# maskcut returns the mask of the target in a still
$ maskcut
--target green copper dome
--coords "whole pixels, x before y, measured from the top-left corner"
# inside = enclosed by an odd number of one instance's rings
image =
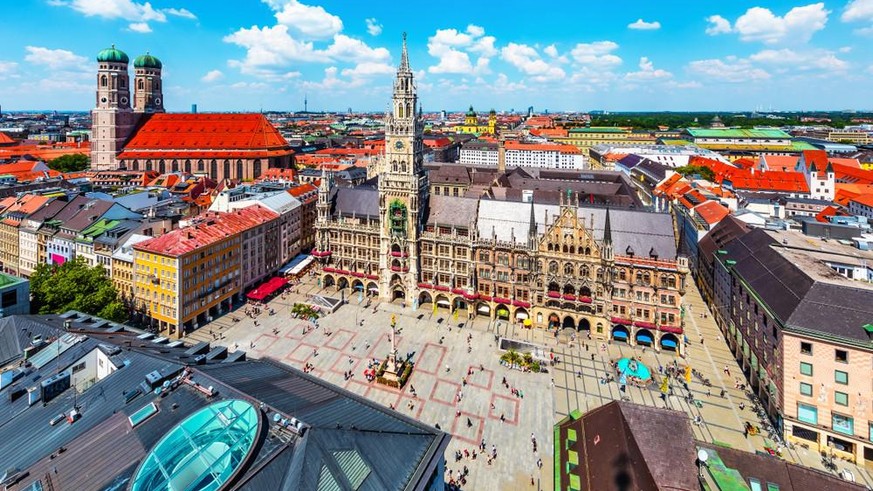
[[[475,112],[473,107],[472,104],[469,108],[468,113],[467,111],[466,116],[476,116],[476,112]]]
[[[114,44],[109,48],[105,49],[99,52],[97,56],[97,62],[106,62],[129,63],[129,58],[123,51],[116,49]]]
[[[145,54],[137,57],[134,61],[134,68],[154,68],[158,69],[162,68],[162,64],[159,59],[151,55],[148,52]]]

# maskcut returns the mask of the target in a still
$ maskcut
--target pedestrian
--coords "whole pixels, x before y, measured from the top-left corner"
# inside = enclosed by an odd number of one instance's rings
[[[481,441],[480,447],[483,452],[486,450],[486,443],[484,437]],[[493,409],[493,404],[492,407]]]
[[[500,418],[501,422],[505,422],[505,416],[502,412]]]
[[[445,369],[446,373],[449,373],[450,369],[450,366],[447,364],[446,363]]]
[[[538,458],[536,464],[539,469],[542,469],[543,463],[541,458]]]
[[[593,353],[591,353],[591,361],[594,361],[595,357],[595,354]]]

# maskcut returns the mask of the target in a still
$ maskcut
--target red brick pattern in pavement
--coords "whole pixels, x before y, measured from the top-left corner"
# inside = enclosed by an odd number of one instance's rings
[[[494,409],[491,409],[488,416],[499,421],[502,413],[505,419],[504,424],[509,424],[514,426],[518,424],[519,416],[519,403],[521,399],[514,396],[510,397],[497,394],[492,394],[490,402],[494,405]]]
[[[473,445],[478,445],[483,438],[486,420],[482,417],[473,413],[462,411],[460,417],[452,416],[453,422],[450,431],[453,437]],[[473,424],[472,428],[467,428],[467,422],[468,418]]]
[[[441,379],[437,379],[429,396],[430,400],[454,407],[457,401],[457,393],[462,388],[460,384],[451,382]]]
[[[436,375],[438,371],[442,369],[443,365],[442,363],[446,353],[446,348],[440,345],[428,342],[417,356],[416,359],[416,371]]]

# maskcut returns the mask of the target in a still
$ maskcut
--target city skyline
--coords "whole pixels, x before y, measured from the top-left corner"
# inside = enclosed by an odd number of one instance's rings
[[[581,10],[569,3],[556,3],[547,12],[508,7],[497,17],[482,9],[459,13],[458,9],[418,6],[401,9],[388,2],[369,3],[366,8],[352,3],[285,0],[246,1],[243,9],[219,1],[217,9],[181,0],[163,0],[151,3],[128,0],[52,0],[9,6],[8,13],[21,21],[7,27],[9,41],[0,48],[0,102],[5,110],[49,109],[87,110],[94,106],[95,53],[113,43],[133,58],[148,51],[163,60],[166,104],[169,111],[186,111],[195,103],[204,111],[302,110],[305,96],[314,111],[382,111],[390,90],[388,83],[399,61],[401,32],[408,32],[410,58],[425,111],[460,110],[472,104],[477,109],[575,111],[603,109],[613,111],[703,111],[868,109],[873,78],[873,55],[863,49],[873,35],[873,0],[830,2],[738,2],[727,5],[668,4],[598,5]]]

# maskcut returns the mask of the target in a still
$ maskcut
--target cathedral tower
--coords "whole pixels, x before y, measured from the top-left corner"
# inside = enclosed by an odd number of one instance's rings
[[[423,169],[422,140],[423,129],[412,72],[409,66],[406,39],[404,33],[401,60],[394,83],[391,109],[385,118],[385,130],[386,148],[379,179],[380,231],[380,292],[391,298],[403,297],[411,300],[417,298],[417,285],[419,281],[419,237],[427,208],[428,190],[427,176]]]
[[[134,111],[137,113],[160,113],[164,112],[163,103],[161,74],[162,62],[157,58],[147,53],[138,57],[134,61],[135,76],[134,85]]]
[[[97,170],[116,170],[118,166],[116,157],[133,129],[135,121],[131,106],[128,67],[129,57],[114,46],[100,51],[97,56],[98,66],[96,100],[96,106],[92,113],[91,158],[91,168]]]

